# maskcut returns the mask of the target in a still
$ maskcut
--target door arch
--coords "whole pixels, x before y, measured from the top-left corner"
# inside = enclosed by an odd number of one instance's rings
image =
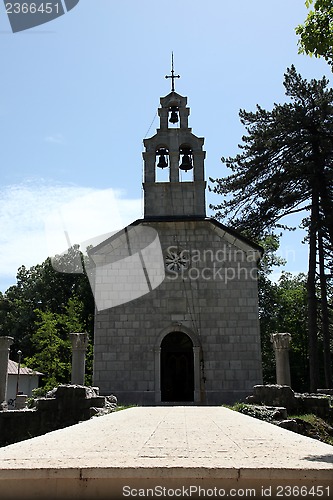
[[[179,331],[173,331],[165,336],[161,343],[160,373],[161,389],[161,401],[166,402],[194,402],[194,366],[193,343],[191,339],[186,333]]]

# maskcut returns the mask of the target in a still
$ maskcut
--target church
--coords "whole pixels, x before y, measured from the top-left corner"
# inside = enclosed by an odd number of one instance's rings
[[[204,167],[205,158],[204,139],[194,135],[188,125],[190,110],[187,106],[187,98],[175,92],[175,75],[172,67],[172,88],[170,93],[161,99],[158,111],[160,123],[155,135],[144,140],[144,216],[95,247],[89,252],[93,267],[90,276],[96,303],[94,342],[94,385],[99,387],[102,395],[115,394],[120,404],[155,405],[217,405],[239,401],[251,393],[254,385],[262,383],[261,351],[258,310],[257,267],[262,251],[261,247],[214,219],[207,217],[205,196],[206,186]]]

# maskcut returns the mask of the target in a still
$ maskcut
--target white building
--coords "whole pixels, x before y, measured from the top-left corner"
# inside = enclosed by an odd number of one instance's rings
[[[20,372],[18,378],[18,365],[15,361],[9,360],[8,363],[8,371],[7,394],[7,401],[9,409],[14,409],[17,389],[18,389],[18,393],[24,394],[31,398],[32,394],[32,389],[38,388],[39,382],[39,376],[43,375],[42,373],[33,370],[29,368],[20,366]],[[16,387],[18,382],[18,388]]]

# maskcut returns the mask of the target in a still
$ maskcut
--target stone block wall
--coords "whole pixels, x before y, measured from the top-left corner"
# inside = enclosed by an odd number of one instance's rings
[[[241,400],[251,392],[253,386],[262,382],[260,338],[258,314],[258,296],[256,276],[256,259],[253,252],[235,237],[217,228],[209,220],[195,221],[152,222],[144,223],[155,228],[159,235],[164,257],[172,249],[179,248],[188,261],[186,267],[176,272],[168,271],[162,284],[154,290],[138,299],[97,313],[95,321],[94,384],[100,387],[101,394],[115,393],[121,403],[154,404],[160,402],[156,396],[159,390],[159,351],[164,334],[178,330],[188,333],[200,349],[200,400],[196,403],[209,404],[229,403]]]
[[[145,197],[145,215],[157,217],[169,215],[186,216],[205,216],[205,191],[206,181],[194,181],[192,182],[166,182],[144,183]]]
[[[90,387],[71,385],[62,385],[50,392],[46,398],[40,398],[36,400],[36,407],[32,409],[0,411],[0,446],[4,446],[10,444],[41,435],[54,430],[67,427],[88,419],[100,412],[109,412],[116,408],[116,399],[113,395],[108,398],[99,395],[99,389]]]
[[[253,387],[253,394],[247,397],[247,401],[252,404],[258,404],[274,406],[281,406],[286,408],[288,414],[305,414],[312,413],[322,418],[332,420],[333,416],[333,408],[330,402],[333,402],[332,395],[328,389],[327,394],[321,393],[316,394],[296,393],[287,385],[269,384],[267,385],[258,385]]]

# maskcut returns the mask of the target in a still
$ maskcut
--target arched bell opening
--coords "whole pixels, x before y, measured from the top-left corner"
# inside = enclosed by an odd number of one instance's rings
[[[167,147],[163,146],[159,146],[156,150],[155,155],[155,164],[156,178],[156,182],[169,182],[169,172],[170,166],[169,155],[169,151]]]
[[[178,126],[179,122],[180,122],[179,109],[178,105],[174,104],[172,104],[169,106],[168,115],[168,120],[169,126]]]
[[[182,332],[172,332],[165,336],[161,344],[161,402],[194,402],[194,364],[193,343],[189,336]]]
[[[180,146],[179,151],[179,157],[180,161],[179,166],[180,178],[180,182],[193,181],[193,151],[190,145],[185,144]]]

